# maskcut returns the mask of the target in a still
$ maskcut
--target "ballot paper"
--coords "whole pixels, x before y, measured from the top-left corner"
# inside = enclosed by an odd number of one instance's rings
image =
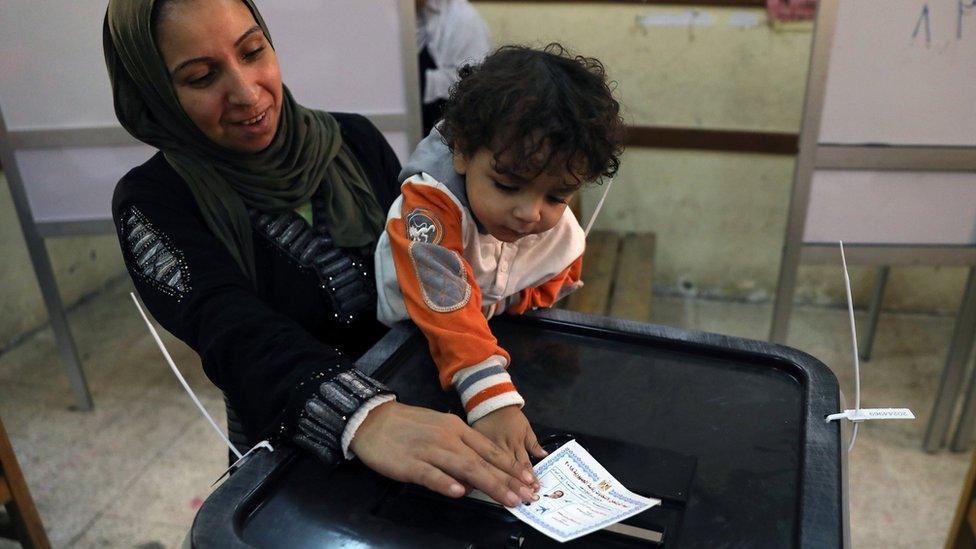
[[[614,524],[661,503],[659,499],[643,497],[626,489],[577,442],[572,440],[550,454],[534,468],[541,484],[538,501],[508,509],[512,514],[541,532],[558,541],[565,542]]]

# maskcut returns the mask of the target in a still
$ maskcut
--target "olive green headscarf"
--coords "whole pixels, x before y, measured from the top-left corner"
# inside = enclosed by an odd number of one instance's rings
[[[384,216],[358,163],[342,140],[338,122],[328,113],[303,108],[284,88],[278,131],[270,145],[259,153],[239,153],[219,147],[202,133],[181,108],[166,68],[154,41],[151,24],[154,0],[111,0],[107,10],[103,32],[104,53],[112,86],[116,113],[123,127],[137,139],[163,151],[167,160],[189,186],[210,229],[226,246],[245,274],[254,282],[256,278],[253,245],[247,206],[272,213],[294,209],[306,202],[322,182],[330,233],[337,246],[371,249],[383,226]],[[252,0],[242,0],[249,9],[270,43],[270,33]]]

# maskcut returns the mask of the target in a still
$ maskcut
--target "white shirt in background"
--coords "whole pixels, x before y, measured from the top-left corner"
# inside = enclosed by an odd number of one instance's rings
[[[429,104],[441,99],[448,99],[450,87],[458,80],[457,70],[466,64],[481,62],[492,49],[487,26],[476,10],[467,0],[427,0],[426,5],[417,13],[417,46],[418,54],[425,47],[438,68],[426,70],[426,88],[422,100],[424,104]]]

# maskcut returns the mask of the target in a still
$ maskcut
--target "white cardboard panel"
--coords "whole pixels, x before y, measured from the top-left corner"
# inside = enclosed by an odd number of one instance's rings
[[[383,131],[384,136],[387,140],[396,154],[401,163],[404,164],[408,158],[413,149],[411,145],[408,133],[405,131]]]
[[[930,244],[961,245],[976,244],[976,173],[952,172],[895,172],[831,170],[818,170],[813,175],[803,242],[835,242],[840,239],[851,243],[874,244]]]
[[[111,198],[116,184],[123,175],[155,154],[156,150],[144,144],[115,147],[33,149],[14,152],[23,179],[31,182],[26,188],[32,211],[37,222],[51,222],[107,219],[111,218]],[[388,131],[384,133],[401,162],[405,161],[411,150],[407,133],[403,131]]]
[[[976,102],[971,98],[976,82],[976,9],[968,7],[969,1],[840,0],[833,46],[830,58],[819,142],[824,143],[853,144],[943,145],[976,146]],[[928,9],[928,32],[922,9]]]
[[[298,1],[264,0],[258,4],[270,31],[282,70],[282,79],[299,102],[308,107],[322,110],[367,113],[407,113],[407,100],[403,84],[402,39],[399,16],[398,0],[356,0]]]
[[[311,108],[364,113],[403,113],[408,111],[403,83],[402,38],[397,0],[332,0],[325,2],[266,0],[258,4],[273,36],[284,79],[298,101]],[[50,128],[117,126],[102,50],[102,28],[106,2],[91,0],[3,0],[0,4],[0,96],[8,130]]]
[[[107,219],[111,219],[111,198],[116,184],[123,175],[152,156],[157,151],[147,145],[138,144],[116,147],[34,149],[14,152],[22,178],[27,182],[26,190],[36,222],[44,222]]]
[[[285,84],[289,86],[298,101],[311,108],[369,114],[404,114],[417,108],[407,104],[404,76],[399,0],[330,0],[326,2],[307,2],[300,0],[258,0],[278,51]],[[103,55],[101,37],[105,0],[0,0],[0,101],[8,131],[22,130],[117,126]],[[110,199],[118,178],[154,153],[148,146],[134,145],[111,148],[78,147],[14,151],[35,219],[40,222],[110,219]],[[402,163],[412,148],[406,129],[384,132]]]
[[[0,0],[0,100],[8,130],[50,128],[119,126],[114,111],[106,66],[102,52],[102,27],[106,6],[106,1],[83,0]]]

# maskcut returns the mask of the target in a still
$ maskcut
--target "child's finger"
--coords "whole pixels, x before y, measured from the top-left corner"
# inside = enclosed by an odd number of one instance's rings
[[[537,458],[545,458],[549,453],[539,444],[537,439],[533,432],[529,431],[527,434],[525,444],[526,448],[531,455]]]
[[[514,450],[515,455],[517,460],[525,466],[531,470],[532,468],[531,462],[525,448],[516,446]]]
[[[540,485],[531,464],[529,456],[524,447],[516,447],[515,454],[519,462],[524,463],[528,470],[532,471],[533,477],[533,481],[529,485],[532,490],[534,497],[536,497],[535,493],[540,489]]]

